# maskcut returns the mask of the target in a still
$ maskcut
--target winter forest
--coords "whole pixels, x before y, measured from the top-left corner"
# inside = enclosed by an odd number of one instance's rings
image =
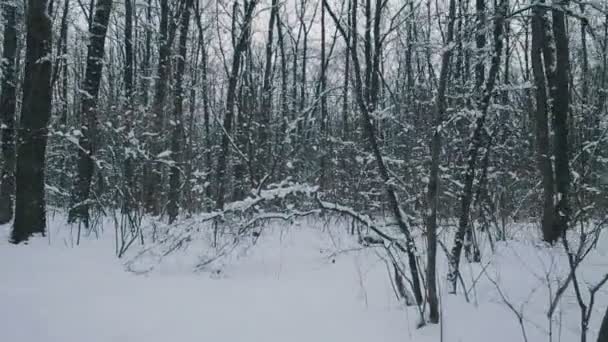
[[[608,342],[608,2],[604,0],[1,0],[0,131],[0,340],[13,341],[317,341]]]

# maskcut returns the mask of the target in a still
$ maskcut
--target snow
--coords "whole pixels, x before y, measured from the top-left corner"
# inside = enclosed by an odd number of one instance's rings
[[[415,307],[406,308],[396,300],[380,247],[362,249],[339,222],[308,219],[297,225],[275,223],[263,229],[255,244],[250,243],[201,271],[192,271],[203,248],[212,249],[201,241],[165,260],[151,272],[139,276],[126,270],[125,264],[139,252],[141,246],[135,246],[123,260],[114,257],[113,232],[108,228],[96,239],[94,234],[83,239],[81,246],[74,246],[63,217],[57,216],[51,223],[50,237],[38,237],[26,245],[15,246],[7,243],[8,225],[0,228],[0,341],[33,342],[129,341],[133,342],[180,341],[248,342],[252,341],[327,342],[349,341],[426,342],[443,340],[450,342],[504,342],[523,341],[520,328],[514,315],[501,300],[493,280],[517,309],[524,310],[528,341],[548,341],[547,296],[544,274],[548,271],[563,275],[568,269],[558,248],[548,248],[528,239],[497,243],[496,254],[485,256],[481,264],[462,264],[463,277],[468,285],[476,281],[469,294],[471,303],[466,302],[463,295],[448,295],[445,291],[445,258],[440,255],[438,272],[443,325],[415,328],[419,318]],[[553,326],[554,341],[578,341],[578,309],[572,293],[567,293],[556,316],[563,322]],[[595,253],[582,273],[589,284],[606,272],[606,248]],[[591,323],[589,341],[594,341],[608,297],[605,290],[598,294],[595,318]],[[602,247],[608,245],[607,239],[603,239]]]

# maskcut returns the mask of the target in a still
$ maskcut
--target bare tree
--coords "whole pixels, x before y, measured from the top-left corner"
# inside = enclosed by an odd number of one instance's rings
[[[254,10],[257,4],[257,0],[246,1],[244,7],[244,13],[242,23],[234,49],[232,60],[232,68],[230,72],[226,97],[226,102],[221,145],[221,153],[218,160],[217,169],[217,187],[216,208],[222,209],[225,203],[225,199],[227,175],[227,165],[231,147],[231,136],[235,110],[237,82],[241,65],[241,60],[247,47],[250,36],[250,32],[249,28],[253,17]]]
[[[90,205],[92,201],[90,197],[91,184],[95,167],[94,160],[96,148],[97,112],[98,97],[102,75],[105,41],[112,5],[112,0],[99,0],[96,5],[92,23],[89,29],[90,41],[88,46],[86,70],[82,88],[83,94],[80,117],[82,126],[81,135],[78,144],[78,175],[75,183],[73,197],[68,219],[69,223],[82,222],[87,228],[89,225]]]
[[[160,11],[159,50],[157,70],[157,79],[155,83],[155,91],[152,105],[153,123],[153,132],[160,136],[163,128],[165,119],[164,114],[164,108],[170,70],[169,58],[173,37],[169,25],[170,18],[168,0],[160,0]],[[161,170],[159,166],[155,161],[157,157],[162,151],[163,146],[162,141],[164,140],[157,137],[154,139],[150,139],[150,148],[152,161],[152,165],[148,165],[145,170],[144,181],[144,201],[146,209],[152,215],[160,215],[160,199],[162,184]]]
[[[419,305],[422,303],[422,289],[420,283],[420,276],[415,254],[415,243],[411,234],[409,222],[400,204],[397,193],[396,187],[385,161],[379,146],[376,131],[372,120],[372,116],[376,109],[376,104],[368,102],[364,92],[363,79],[356,43],[357,31],[352,32],[353,41],[347,44],[348,46],[354,71],[354,82],[355,98],[362,116],[362,124],[366,140],[373,155],[389,201],[389,205],[400,230],[404,235],[407,241],[407,245],[408,265],[410,269],[412,285],[414,294]],[[322,2],[344,39],[347,35],[346,31],[342,26],[341,22],[329,6],[326,0]],[[352,17],[352,29],[356,28],[357,5],[355,0],[353,4],[351,13]],[[379,10],[374,20],[381,20],[381,11]],[[377,43],[376,48],[376,53],[380,53],[381,45]],[[378,42],[382,42],[382,38],[378,36]]]
[[[52,70],[51,59],[45,58],[51,54],[52,34],[51,22],[47,12],[48,1],[44,0],[28,0],[26,28],[27,29],[25,71],[24,76],[22,104],[18,138],[16,166],[16,181],[15,218],[11,237],[12,243],[19,243],[26,240],[34,233],[45,233],[46,225],[45,190],[44,182],[45,176],[45,155],[47,139],[48,125],[51,113],[51,74]]]
[[[428,215],[426,224],[427,238],[427,288],[429,300],[430,316],[431,323],[439,323],[438,301],[436,286],[436,262],[437,240],[437,221],[439,177],[440,157],[442,145],[442,127],[446,110],[446,90],[450,65],[450,61],[453,49],[449,46],[453,43],[454,37],[454,25],[456,13],[456,5],[455,0],[450,0],[449,4],[447,30],[446,48],[442,55],[438,90],[435,102],[435,123],[432,135],[431,148],[431,163],[427,197]]]
[[[179,212],[179,205],[181,189],[180,178],[181,169],[179,164],[182,162],[184,125],[183,120],[183,103],[184,97],[183,82],[186,60],[188,35],[190,19],[190,13],[193,6],[193,0],[185,0],[185,7],[182,15],[180,24],[179,51],[179,58],[177,62],[176,78],[174,90],[174,106],[173,127],[171,139],[171,154],[173,163],[171,167],[169,185],[169,198],[167,211],[169,218],[169,223],[173,223],[177,217]]]
[[[465,177],[464,187],[460,199],[460,203],[461,207],[460,212],[458,230],[455,236],[453,249],[450,258],[450,272],[449,276],[452,287],[451,291],[455,293],[457,281],[459,274],[459,265],[461,253],[466,231],[470,223],[469,218],[470,208],[473,197],[473,184],[475,177],[477,158],[479,151],[483,146],[484,128],[496,81],[500,67],[500,62],[502,53],[504,21],[507,12],[506,1],[502,0],[496,9],[496,14],[493,37],[494,49],[491,60],[491,64],[485,87],[482,92],[478,94],[475,105],[478,112],[467,153],[467,167]]]
[[[17,4],[12,2],[4,2],[2,5],[3,19],[5,20],[4,28],[3,47],[3,57],[2,90],[0,96],[0,114],[2,138],[2,155],[4,162],[2,170],[2,178],[0,181],[0,225],[9,222],[13,217],[15,178],[15,121],[16,103],[17,71],[15,70],[17,54],[17,31],[16,8]]]
[[[547,100],[547,89],[544,70],[544,64],[551,65],[552,58],[550,53],[545,53],[546,49],[544,45],[547,39],[545,11],[540,2],[533,10],[533,15],[531,23],[532,29],[531,61],[535,85],[536,103],[536,112],[535,116],[536,124],[536,143],[539,169],[541,174],[543,187],[543,208],[541,221],[543,236],[546,241],[555,241],[556,238],[553,232],[554,216],[554,205],[553,201],[554,193],[554,184],[553,167],[551,163],[551,157],[549,149],[549,130]]]

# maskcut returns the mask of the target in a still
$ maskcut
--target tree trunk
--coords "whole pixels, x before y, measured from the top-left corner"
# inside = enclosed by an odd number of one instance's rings
[[[168,0],[160,0],[161,13],[159,39],[159,58],[155,91],[152,107],[153,121],[153,133],[159,134],[150,143],[152,164],[148,165],[145,177],[147,181],[144,188],[145,193],[144,198],[146,211],[153,215],[160,215],[160,200],[162,185],[161,169],[155,161],[157,155],[161,153],[163,148],[163,143],[162,134],[164,122],[164,108],[170,69],[169,58],[171,47],[169,33],[169,7]]]
[[[2,5],[3,16],[5,21],[3,48],[3,56],[2,91],[0,95],[0,114],[2,138],[2,156],[4,161],[2,171],[2,177],[0,181],[0,224],[8,223],[13,217],[13,212],[15,180],[15,122],[16,100],[17,73],[15,69],[16,63],[17,36],[16,25],[16,4],[8,2]]]
[[[180,27],[179,50],[179,57],[177,62],[176,79],[174,94],[174,105],[173,130],[171,140],[171,154],[173,162],[170,173],[169,186],[169,199],[167,209],[170,224],[174,222],[179,213],[180,187],[180,163],[182,162],[183,136],[184,132],[183,123],[183,80],[187,50],[187,40],[190,18],[190,10],[193,5],[193,0],[186,0],[185,8],[181,20]]]
[[[383,182],[388,199],[390,208],[394,216],[400,231],[405,236],[407,243],[406,253],[408,256],[408,265],[410,269],[412,286],[415,297],[418,304],[422,305],[422,291],[420,283],[420,278],[418,266],[416,261],[415,242],[411,234],[409,222],[405,214],[400,205],[394,183],[385,162],[381,151],[378,142],[370,111],[371,106],[366,100],[363,89],[363,77],[356,47],[356,32],[352,33],[353,41],[348,46],[353,64],[356,98],[357,103],[362,115],[362,121],[364,133],[370,149],[375,159],[379,174]],[[339,25],[340,21],[330,9],[327,0],[324,0],[323,3],[343,37],[347,37],[345,30]],[[357,2],[353,0],[352,13],[352,27],[356,29]]]
[[[146,5],[146,25],[144,25],[145,35],[145,41],[143,61],[141,63],[141,68],[143,77],[141,77],[140,85],[141,89],[140,90],[142,98],[142,102],[145,106],[149,106],[149,93],[151,70],[150,72],[151,51],[151,47],[152,33],[150,27],[152,20],[152,13],[151,9],[152,5],[151,0],[147,0]]]
[[[349,132],[350,130],[349,123],[348,102],[349,94],[350,66],[350,57],[348,49],[345,51],[344,62],[344,76],[342,106],[342,125],[343,130],[342,139],[346,142],[350,136]],[[345,38],[347,45],[350,44],[351,38],[351,33],[349,29]],[[348,0],[348,13],[350,13],[352,5],[352,0]],[[347,22],[348,27],[352,26],[351,25],[351,17],[352,16],[348,15]],[[346,164],[344,164],[344,169],[346,169]],[[347,158],[343,158],[344,162]]]
[[[555,85],[550,89],[553,118],[556,195],[555,220],[554,232],[555,236],[560,236],[566,232],[568,226],[570,211],[568,200],[570,183],[568,128],[569,100],[570,96],[569,91],[569,57],[568,38],[566,30],[566,21],[564,12],[566,4],[565,0],[560,2],[564,9],[556,8],[555,3],[552,12],[553,19],[552,22],[555,43],[556,62],[555,67]]]
[[[598,339],[597,342],[608,342],[608,308],[607,306],[601,325],[598,335]]]
[[[125,29],[124,33],[125,55],[125,68],[124,73],[125,95],[125,116],[123,121],[127,128],[127,136],[131,135],[132,129],[132,124],[135,118],[133,114],[134,110],[133,98],[134,84],[133,29],[133,7],[132,0],[124,0],[125,8]],[[125,187],[124,191],[123,208],[123,213],[130,213],[132,209],[134,197],[133,165],[133,161],[131,157],[131,153],[125,153],[124,168]]]
[[[260,181],[269,170],[271,162],[270,126],[272,107],[272,74],[273,66],[272,62],[273,50],[273,37],[274,29],[279,7],[278,0],[272,0],[271,9],[267,32],[267,40],[265,50],[265,61],[263,79],[261,105],[258,114],[258,142],[255,153],[257,162],[256,175],[256,180]]]
[[[289,114],[288,88],[287,59],[285,48],[283,29],[283,24],[279,18],[277,18],[276,26],[277,26],[278,43],[281,57],[281,96],[280,94],[281,111],[280,115],[281,123],[280,130],[276,140],[278,151],[276,156],[279,160],[278,165],[279,165],[278,174],[279,179],[283,179],[286,175],[285,171],[286,163],[285,157],[286,157],[285,135],[287,134],[287,129]]]
[[[195,12],[196,16],[196,22],[199,32],[199,43],[202,49],[201,64],[201,82],[202,86],[201,88],[203,107],[203,121],[205,136],[205,173],[208,180],[210,176],[212,167],[211,135],[210,128],[210,117],[208,79],[208,49],[206,48],[206,44],[204,36],[205,31],[202,25],[199,4],[197,1],[197,7]],[[211,187],[207,184],[205,187],[205,195],[207,198],[211,198]]]
[[[483,139],[484,127],[488,109],[490,104],[500,65],[503,43],[504,20],[506,16],[506,0],[501,0],[496,11],[497,12],[494,24],[494,51],[492,56],[490,68],[485,87],[482,92],[477,95],[476,108],[479,113],[475,125],[467,154],[467,168],[465,176],[464,187],[460,200],[461,205],[458,229],[455,237],[454,246],[451,254],[449,279],[451,282],[451,292],[455,294],[457,286],[457,281],[459,274],[459,263],[465,235],[469,222],[470,208],[473,197],[473,184],[475,177],[476,163],[479,150],[483,144]]]
[[[69,5],[69,0],[65,0],[64,5],[60,33],[60,38],[61,44],[57,47],[59,48],[61,72],[61,102],[60,127],[65,130],[67,129],[69,112],[68,91],[69,84],[68,79],[69,73],[67,55],[68,37],[69,25],[68,27]],[[68,172],[62,172],[60,177],[60,189],[68,189],[70,182]],[[61,156],[63,170],[67,170],[72,157],[68,155]],[[68,150],[67,146],[72,146],[66,142],[64,151]],[[67,201],[66,205],[70,205]]]
[[[439,319],[438,302],[436,284],[436,262],[437,240],[437,221],[440,156],[442,143],[442,135],[441,128],[443,124],[446,108],[446,92],[451,55],[453,50],[450,46],[454,39],[454,25],[456,13],[456,7],[455,0],[450,0],[449,5],[448,16],[446,48],[442,56],[438,91],[436,101],[435,125],[431,143],[431,164],[428,188],[427,199],[430,214],[427,219],[427,292],[429,304],[430,314],[429,318],[431,323],[438,323]]]
[[[326,93],[327,89],[326,82],[327,77],[326,76],[326,51],[325,44],[326,46],[325,21],[325,7],[321,5],[321,50],[320,63],[321,67],[320,76],[320,132],[320,139],[319,150],[321,154],[319,161],[320,174],[319,177],[319,186],[321,190],[326,190],[327,184],[327,179],[328,155],[329,151],[327,145],[329,142],[327,135],[328,116],[327,113],[327,100]]]
[[[22,104],[18,140],[16,167],[16,183],[15,218],[11,238],[12,243],[19,243],[26,240],[34,233],[45,233],[46,224],[45,203],[45,157],[48,127],[51,111],[52,90],[50,85],[52,69],[51,60],[45,57],[51,55],[52,37],[51,19],[47,14],[47,0],[28,0],[27,15],[26,61],[23,88]]]
[[[81,107],[81,116],[82,134],[79,139],[78,160],[78,172],[73,195],[71,207],[69,211],[68,222],[73,223],[78,221],[89,227],[90,190],[94,169],[94,159],[96,151],[97,109],[98,96],[102,74],[105,39],[113,0],[99,0],[95,7],[92,24],[89,29],[90,41],[88,46],[85,76],[83,84],[83,97]]]
[[[249,36],[251,22],[254,9],[257,4],[257,0],[253,0],[245,5],[245,13],[239,37],[235,46],[232,63],[232,67],[228,83],[225,113],[223,124],[223,128],[220,154],[217,167],[217,177],[216,175],[218,190],[217,189],[216,208],[222,210],[225,203],[227,165],[230,152],[230,146],[232,129],[232,125],[234,118],[235,109],[237,84],[242,57],[246,51],[250,37]]]
[[[544,65],[548,62],[545,60],[543,64],[544,45],[547,38],[546,29],[546,24],[544,14],[544,9],[539,5],[534,7],[532,21],[531,20],[532,30],[531,63],[535,85],[536,107],[535,121],[536,131],[537,163],[542,177],[543,195],[543,203],[541,223],[543,235],[543,239],[548,242],[553,242],[558,238],[554,234],[553,228],[554,222],[554,205],[553,201],[554,193],[554,184],[553,169],[549,147],[549,133],[547,99],[547,89],[545,79]]]

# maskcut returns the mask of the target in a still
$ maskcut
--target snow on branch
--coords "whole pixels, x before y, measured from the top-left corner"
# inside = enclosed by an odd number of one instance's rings
[[[141,251],[126,264],[127,269],[135,273],[146,273],[154,269],[164,258],[178,250],[187,248],[191,242],[209,240],[211,234],[214,240],[213,245],[216,254],[207,259],[214,260],[232,251],[250,231],[255,225],[273,220],[280,220],[290,222],[299,217],[303,217],[320,213],[320,209],[315,209],[300,211],[284,205],[276,212],[266,212],[262,206],[276,200],[283,200],[290,196],[312,197],[317,191],[317,187],[294,183],[281,183],[272,185],[245,199],[227,204],[224,209],[196,215],[192,217],[183,219],[171,225],[162,223],[152,223],[154,231],[159,232],[160,238],[149,247]],[[197,268],[206,260],[198,263]],[[212,222],[212,227],[208,226]]]
[[[342,215],[350,217],[369,228],[383,239],[385,240],[385,247],[391,246],[391,244],[396,246],[401,252],[406,252],[406,248],[395,238],[382,231],[382,230],[379,226],[375,224],[374,220],[368,215],[359,213],[352,208],[335,203],[333,203],[321,200],[317,195],[316,198],[317,202],[322,209],[335,212]]]

